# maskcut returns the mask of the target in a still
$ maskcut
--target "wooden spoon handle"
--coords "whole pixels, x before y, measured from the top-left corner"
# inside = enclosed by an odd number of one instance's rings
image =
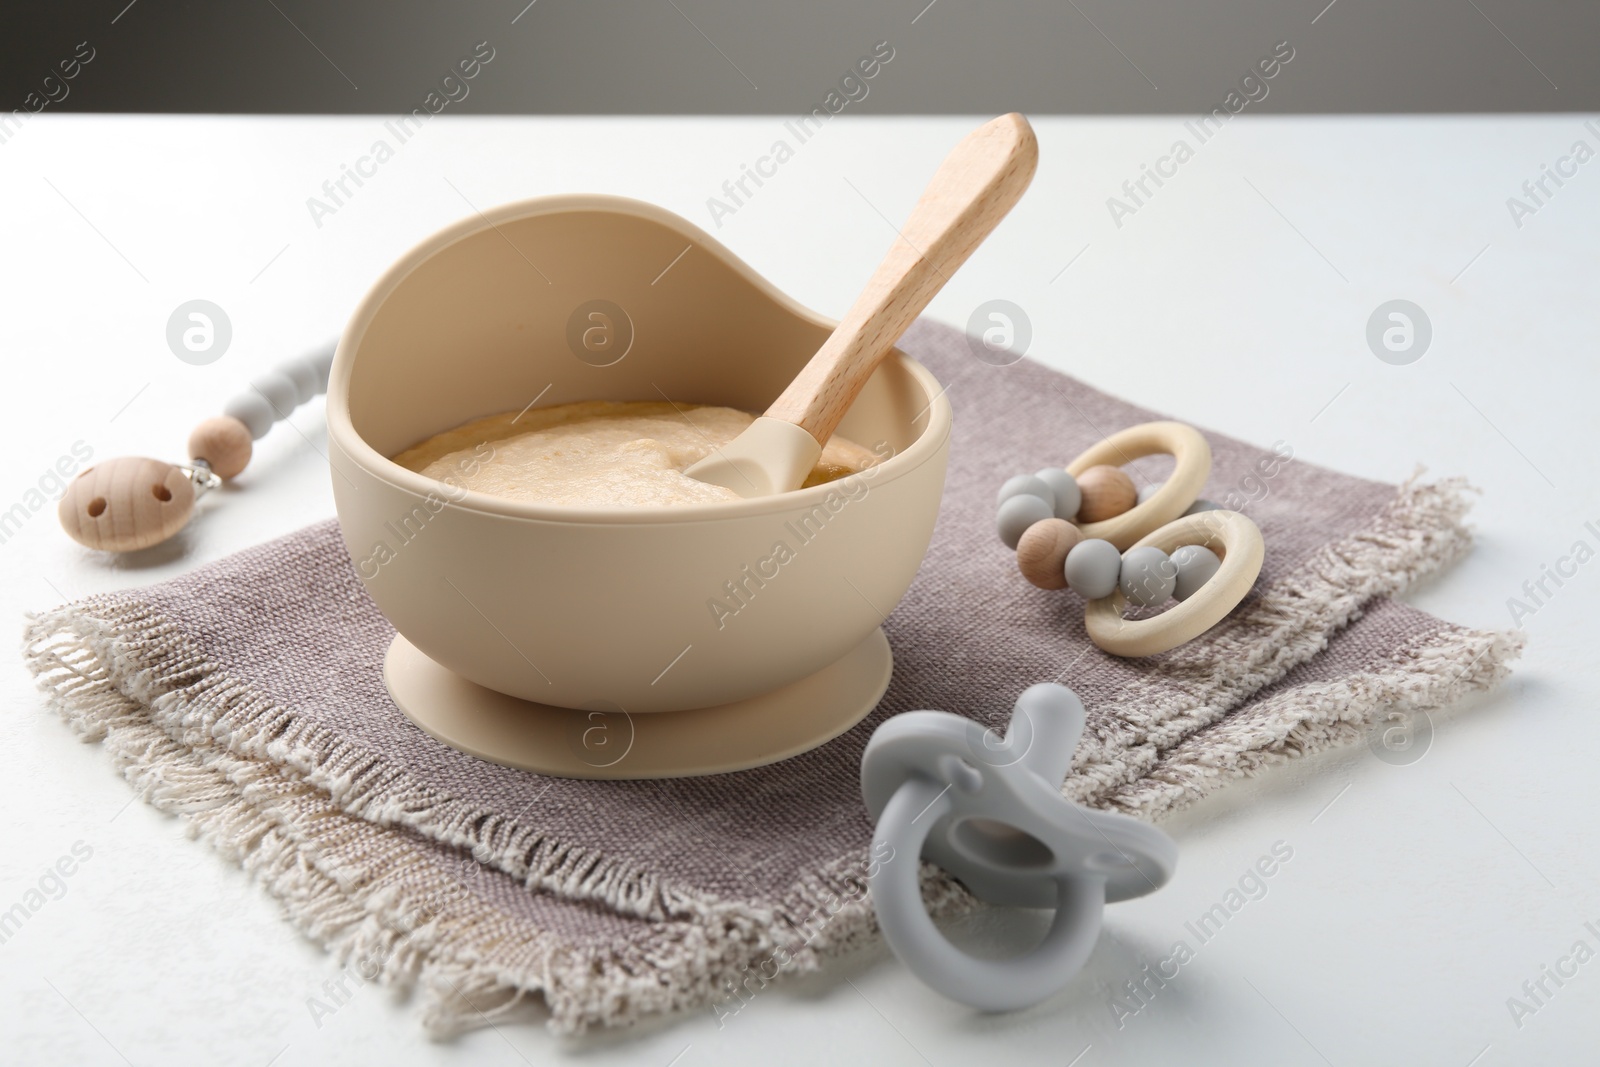
[[[964,138],[941,164],[889,252],[837,328],[766,412],[766,416],[799,425],[824,445],[879,362],[946,282],[1016,203],[1030,183],[1037,165],[1037,143],[1028,121],[1016,112],[993,120]]]

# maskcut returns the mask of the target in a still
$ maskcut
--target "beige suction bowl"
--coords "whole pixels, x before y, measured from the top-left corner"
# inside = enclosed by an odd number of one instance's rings
[[[490,413],[583,400],[661,400],[764,410],[832,330],[833,323],[795,304],[703,231],[661,208],[621,198],[565,195],[507,205],[446,228],[402,257],[366,295],[340,340],[327,394],[334,493],[345,542],[369,595],[399,632],[385,674],[396,703],[426,730],[477,755],[546,772],[591,777],[645,777],[725,770],[764,763],[819,744],[865,716],[887,685],[890,661],[878,626],[908,588],[929,543],[943,485],[951,421],[950,405],[927,370],[897,351],[881,365],[839,428],[842,435],[892,455],[869,473],[780,496],[669,508],[579,509],[515,502],[457,489],[403,468],[387,458],[441,430]]]

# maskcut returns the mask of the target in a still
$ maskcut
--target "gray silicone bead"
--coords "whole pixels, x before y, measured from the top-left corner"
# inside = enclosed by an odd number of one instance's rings
[[[1123,594],[1130,603],[1140,606],[1151,606],[1163,603],[1173,594],[1177,571],[1167,553],[1153,546],[1133,547],[1122,556],[1119,584]]]
[[[1221,561],[1210,549],[1197,545],[1190,545],[1177,548],[1170,557],[1177,570],[1173,596],[1180,601],[1186,600],[1220,570]]]
[[[1071,522],[1075,518],[1081,505],[1081,492],[1074,476],[1062,468],[1046,468],[1035,472],[1034,477],[1048,485],[1054,495],[1054,516]]]
[[[250,384],[251,391],[259,394],[266,400],[276,419],[285,419],[298,404],[298,390],[293,380],[279,372],[270,372],[264,376],[254,379]]]
[[[1158,482],[1144,486],[1137,491],[1137,503],[1142,504],[1148,501],[1164,484],[1164,482]]]
[[[1122,557],[1114,545],[1102,539],[1087,539],[1080,542],[1069,551],[1064,564],[1064,575],[1071,589],[1086,600],[1096,600],[1112,594],[1117,589]]]
[[[282,363],[275,368],[275,372],[288,378],[295,384],[297,405],[305,403],[321,392],[318,382],[317,370],[309,360],[303,358]]]
[[[1010,549],[1015,549],[1023,533],[1032,524],[1054,517],[1051,503],[1040,497],[1024,493],[1004,500],[1000,506],[997,519],[997,528],[1001,539]]]
[[[240,421],[249,429],[252,439],[261,439],[270,429],[276,417],[271,407],[265,399],[253,390],[236,396],[225,405],[224,414]]]
[[[1007,480],[1002,486],[997,497],[997,503],[1002,504],[1007,500],[1019,495],[1031,495],[1043,500],[1049,507],[1054,508],[1054,494],[1050,486],[1044,481],[1034,475],[1017,475]]]
[[[1184,513],[1184,515],[1191,515],[1207,511],[1218,510],[1223,510],[1222,506],[1214,502],[1203,499],[1197,499]]]

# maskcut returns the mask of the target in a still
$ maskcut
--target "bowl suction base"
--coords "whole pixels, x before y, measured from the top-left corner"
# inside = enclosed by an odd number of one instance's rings
[[[383,678],[399,710],[426,733],[458,750],[503,765],[566,778],[617,780],[667,778],[725,773],[769,764],[820,746],[858,723],[874,708],[887,687],[894,662],[883,630],[877,629],[844,656],[811,675],[767,693],[728,704],[674,712],[629,714],[613,706],[567,709],[515,698],[472,683],[425,656],[398,634],[386,653]]]

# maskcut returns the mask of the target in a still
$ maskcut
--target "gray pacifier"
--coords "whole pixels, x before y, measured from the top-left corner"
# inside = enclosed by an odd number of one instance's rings
[[[879,924],[892,951],[926,984],[950,998],[983,1010],[1013,1010],[1037,1004],[1062,989],[1081,969],[1098,939],[1104,904],[1134,898],[1156,890],[1172,876],[1178,855],[1175,843],[1161,830],[1131,817],[1084,808],[1062,796],[1060,789],[1086,721],[1083,705],[1069,688],[1049,683],[1028,687],[1017,700],[1004,738],[969,719],[939,711],[914,711],[893,717],[877,728],[861,759],[863,796],[876,825],[873,856],[886,856],[868,882]],[[929,918],[919,891],[919,858],[944,868],[981,900],[1000,905],[1056,909],[1044,942],[1030,952],[1009,960],[976,959],[953,946]]]

